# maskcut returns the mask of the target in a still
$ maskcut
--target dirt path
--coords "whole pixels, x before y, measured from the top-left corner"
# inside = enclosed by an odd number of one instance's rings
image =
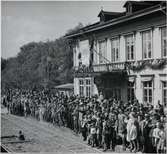
[[[42,123],[37,121],[33,119],[21,117],[16,116],[8,114],[1,114],[1,134],[2,136],[11,135],[17,135],[20,129],[21,130],[23,131],[27,139],[31,141],[26,143],[21,143],[5,144],[6,147],[15,152],[46,152],[77,153],[83,152],[86,153],[99,153],[102,151],[95,148],[92,148],[86,145],[86,143],[82,142],[81,138],[75,135],[68,128],[62,127],[64,128],[55,127],[50,124],[44,122]],[[3,139],[2,142],[3,144]]]

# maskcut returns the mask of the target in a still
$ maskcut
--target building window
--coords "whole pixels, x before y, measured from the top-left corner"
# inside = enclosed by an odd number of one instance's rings
[[[163,81],[162,84],[162,96],[163,100],[162,98],[164,106],[166,107],[167,105],[167,81]]]
[[[133,13],[132,12],[132,6],[129,4],[127,7],[127,14]]]
[[[79,79],[79,95],[82,96],[90,97],[91,95],[91,79]]]
[[[84,81],[85,80],[81,79],[79,81],[79,94],[80,96],[84,96]]]
[[[142,47],[143,55],[143,59],[147,59],[152,58],[152,37],[151,30],[147,30],[149,31],[144,31],[142,34]]]
[[[111,42],[111,50],[112,62],[118,62],[120,58],[118,57],[120,57],[119,52],[119,38],[115,38],[117,39],[112,39]]]
[[[91,80],[90,79],[86,79],[86,97],[90,97],[91,95]]]
[[[162,53],[162,57],[167,57],[167,34],[166,29],[167,27],[162,27],[161,30],[161,45]]]
[[[99,63],[105,63],[106,61],[107,53],[107,48],[106,47],[107,43],[106,45],[106,40],[102,40],[104,41],[99,41]]]
[[[134,87],[135,83],[133,82],[128,82],[128,101],[134,101],[135,97],[135,85]]]
[[[147,82],[143,82],[143,101],[148,103],[152,103],[153,93],[153,88],[152,81],[145,81]]]
[[[134,60],[134,35],[129,35],[125,37],[126,49],[127,60]]]

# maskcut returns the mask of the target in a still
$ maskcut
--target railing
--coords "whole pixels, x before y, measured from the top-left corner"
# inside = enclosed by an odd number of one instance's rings
[[[93,65],[93,71],[96,72],[107,72],[108,70],[107,64],[100,64],[98,65]]]
[[[125,62],[115,62],[117,63],[113,63],[103,64],[93,65],[93,71],[96,72],[110,72],[116,70],[114,71],[119,70],[124,70],[126,65],[125,66]]]
[[[167,64],[167,58],[160,58],[156,59],[150,59],[134,61],[117,62],[114,63],[100,64],[93,65],[93,71],[96,72],[105,72],[120,71],[128,69],[137,70],[139,70],[145,67],[146,66],[148,66],[152,68],[153,69],[158,69],[162,66],[166,64]]]
[[[153,69],[159,69],[166,64],[167,64],[167,58],[160,58],[158,59],[149,59],[145,60],[131,61],[117,62],[113,63],[97,64],[93,65],[93,67],[89,68],[91,67],[83,65],[76,67],[74,67],[74,72],[77,73],[84,73],[101,72],[108,72],[117,71],[121,71],[129,69],[136,71],[143,69],[146,66],[151,67]]]

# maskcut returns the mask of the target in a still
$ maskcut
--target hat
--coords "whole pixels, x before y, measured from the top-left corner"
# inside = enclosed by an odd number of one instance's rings
[[[145,118],[149,118],[150,117],[149,114],[145,114]]]
[[[132,112],[128,115],[133,118],[135,117],[135,113],[133,112]]]

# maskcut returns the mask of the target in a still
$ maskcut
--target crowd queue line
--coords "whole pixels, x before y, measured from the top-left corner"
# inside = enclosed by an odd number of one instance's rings
[[[8,90],[5,95],[2,96],[2,102],[4,106],[6,106],[10,114],[27,117],[30,116],[35,118],[40,121],[44,121],[52,123],[54,125],[63,126],[67,127],[71,129],[76,133],[81,133],[84,141],[87,141],[87,144],[93,147],[102,148],[104,152],[110,149],[114,151],[117,144],[122,145],[123,150],[129,150],[132,152],[136,152],[140,151],[144,153],[166,153],[166,131],[165,124],[166,118],[164,114],[164,110],[162,105],[158,103],[158,105],[155,109],[152,105],[139,103],[137,100],[133,101],[125,102],[112,98],[108,99],[104,99],[102,95],[89,98],[87,98],[76,96],[72,96],[68,97],[57,93],[52,93],[48,91],[26,90],[15,89],[13,90]]]

